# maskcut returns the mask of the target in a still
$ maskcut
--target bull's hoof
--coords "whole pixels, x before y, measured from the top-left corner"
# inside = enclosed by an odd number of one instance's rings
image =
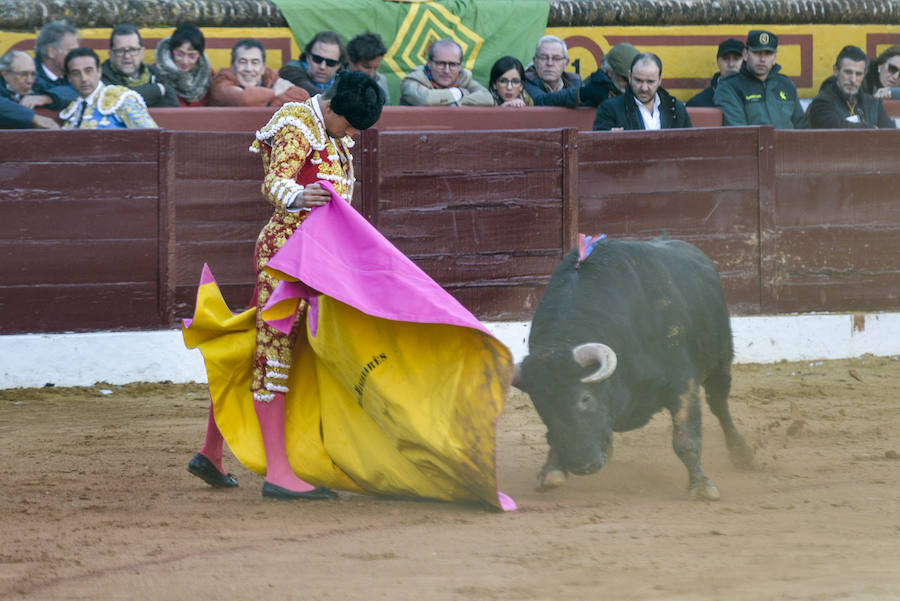
[[[710,480],[705,480],[692,484],[689,490],[689,497],[691,500],[712,501],[716,501],[720,500],[720,494],[716,486]]]
[[[552,469],[545,472],[543,471],[538,475],[537,482],[535,489],[541,492],[555,488],[564,484],[567,480],[567,473],[558,469]]]
[[[759,468],[756,460],[754,451],[742,438],[728,445],[730,460],[735,467],[742,470],[750,471],[754,471]]]

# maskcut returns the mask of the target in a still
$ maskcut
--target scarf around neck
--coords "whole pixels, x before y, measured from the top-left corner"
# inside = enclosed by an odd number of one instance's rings
[[[207,56],[203,52],[194,68],[187,72],[181,71],[174,62],[170,47],[170,38],[166,37],[159,42],[155,51],[156,64],[159,70],[158,76],[159,80],[172,86],[178,96],[188,102],[195,102],[206,96],[209,90],[211,79],[211,68]]]

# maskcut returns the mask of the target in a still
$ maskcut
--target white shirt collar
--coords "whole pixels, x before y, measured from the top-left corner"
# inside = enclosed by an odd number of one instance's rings
[[[660,130],[661,126],[660,111],[659,112],[660,101],[658,93],[655,94],[652,106],[652,111],[647,109],[643,103],[642,103],[634,96],[634,100],[640,112],[644,125],[644,129],[649,130]]]
[[[101,81],[100,81],[94,91],[87,97],[81,99],[86,101],[89,106],[94,104],[95,101],[100,92],[106,85]]]
[[[41,62],[41,67],[47,77],[50,81],[55,82],[62,79],[61,77],[56,75],[52,71],[47,68],[48,67]]]

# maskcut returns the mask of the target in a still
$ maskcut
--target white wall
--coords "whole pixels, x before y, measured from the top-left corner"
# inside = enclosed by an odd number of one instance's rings
[[[199,351],[189,351],[183,345],[180,329],[145,332],[106,332],[58,334],[0,335],[0,388],[39,387],[49,383],[59,386],[91,385],[97,382],[120,384],[141,381],[206,382],[206,375]],[[734,317],[732,321],[737,362],[767,363],[783,360],[805,360],[855,357],[866,353],[881,356],[900,355],[900,313],[872,313],[868,314],[840,314]],[[527,354],[528,322],[494,322],[485,324],[511,350],[517,362]]]

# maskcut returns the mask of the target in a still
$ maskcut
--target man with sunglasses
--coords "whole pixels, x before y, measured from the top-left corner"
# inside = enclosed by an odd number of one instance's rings
[[[334,31],[320,31],[307,44],[299,59],[290,61],[283,66],[279,73],[280,77],[307,91],[311,97],[320,94],[332,86],[338,74],[347,63],[347,52],[341,37]]]
[[[753,30],[748,33],[746,47],[743,51],[743,64],[738,72],[721,78],[714,94],[714,103],[722,110],[724,126],[771,125],[777,129],[807,128],[807,123],[804,111],[799,102],[796,88],[788,77],[779,73],[781,66],[776,64],[778,39],[774,33],[762,30]]]
[[[426,64],[415,68],[405,76],[401,84],[401,105],[425,106],[493,106],[494,100],[488,89],[475,81],[470,70],[462,68],[463,56],[462,50],[458,43],[451,39],[446,38],[433,43],[429,49]]]
[[[120,24],[113,28],[110,39],[109,59],[102,63],[102,82],[108,85],[120,85],[133,90],[142,96],[148,107],[174,107],[179,105],[175,89],[159,80],[159,73],[156,67],[148,65],[143,62],[145,51],[140,33],[135,26],[128,24]]]

